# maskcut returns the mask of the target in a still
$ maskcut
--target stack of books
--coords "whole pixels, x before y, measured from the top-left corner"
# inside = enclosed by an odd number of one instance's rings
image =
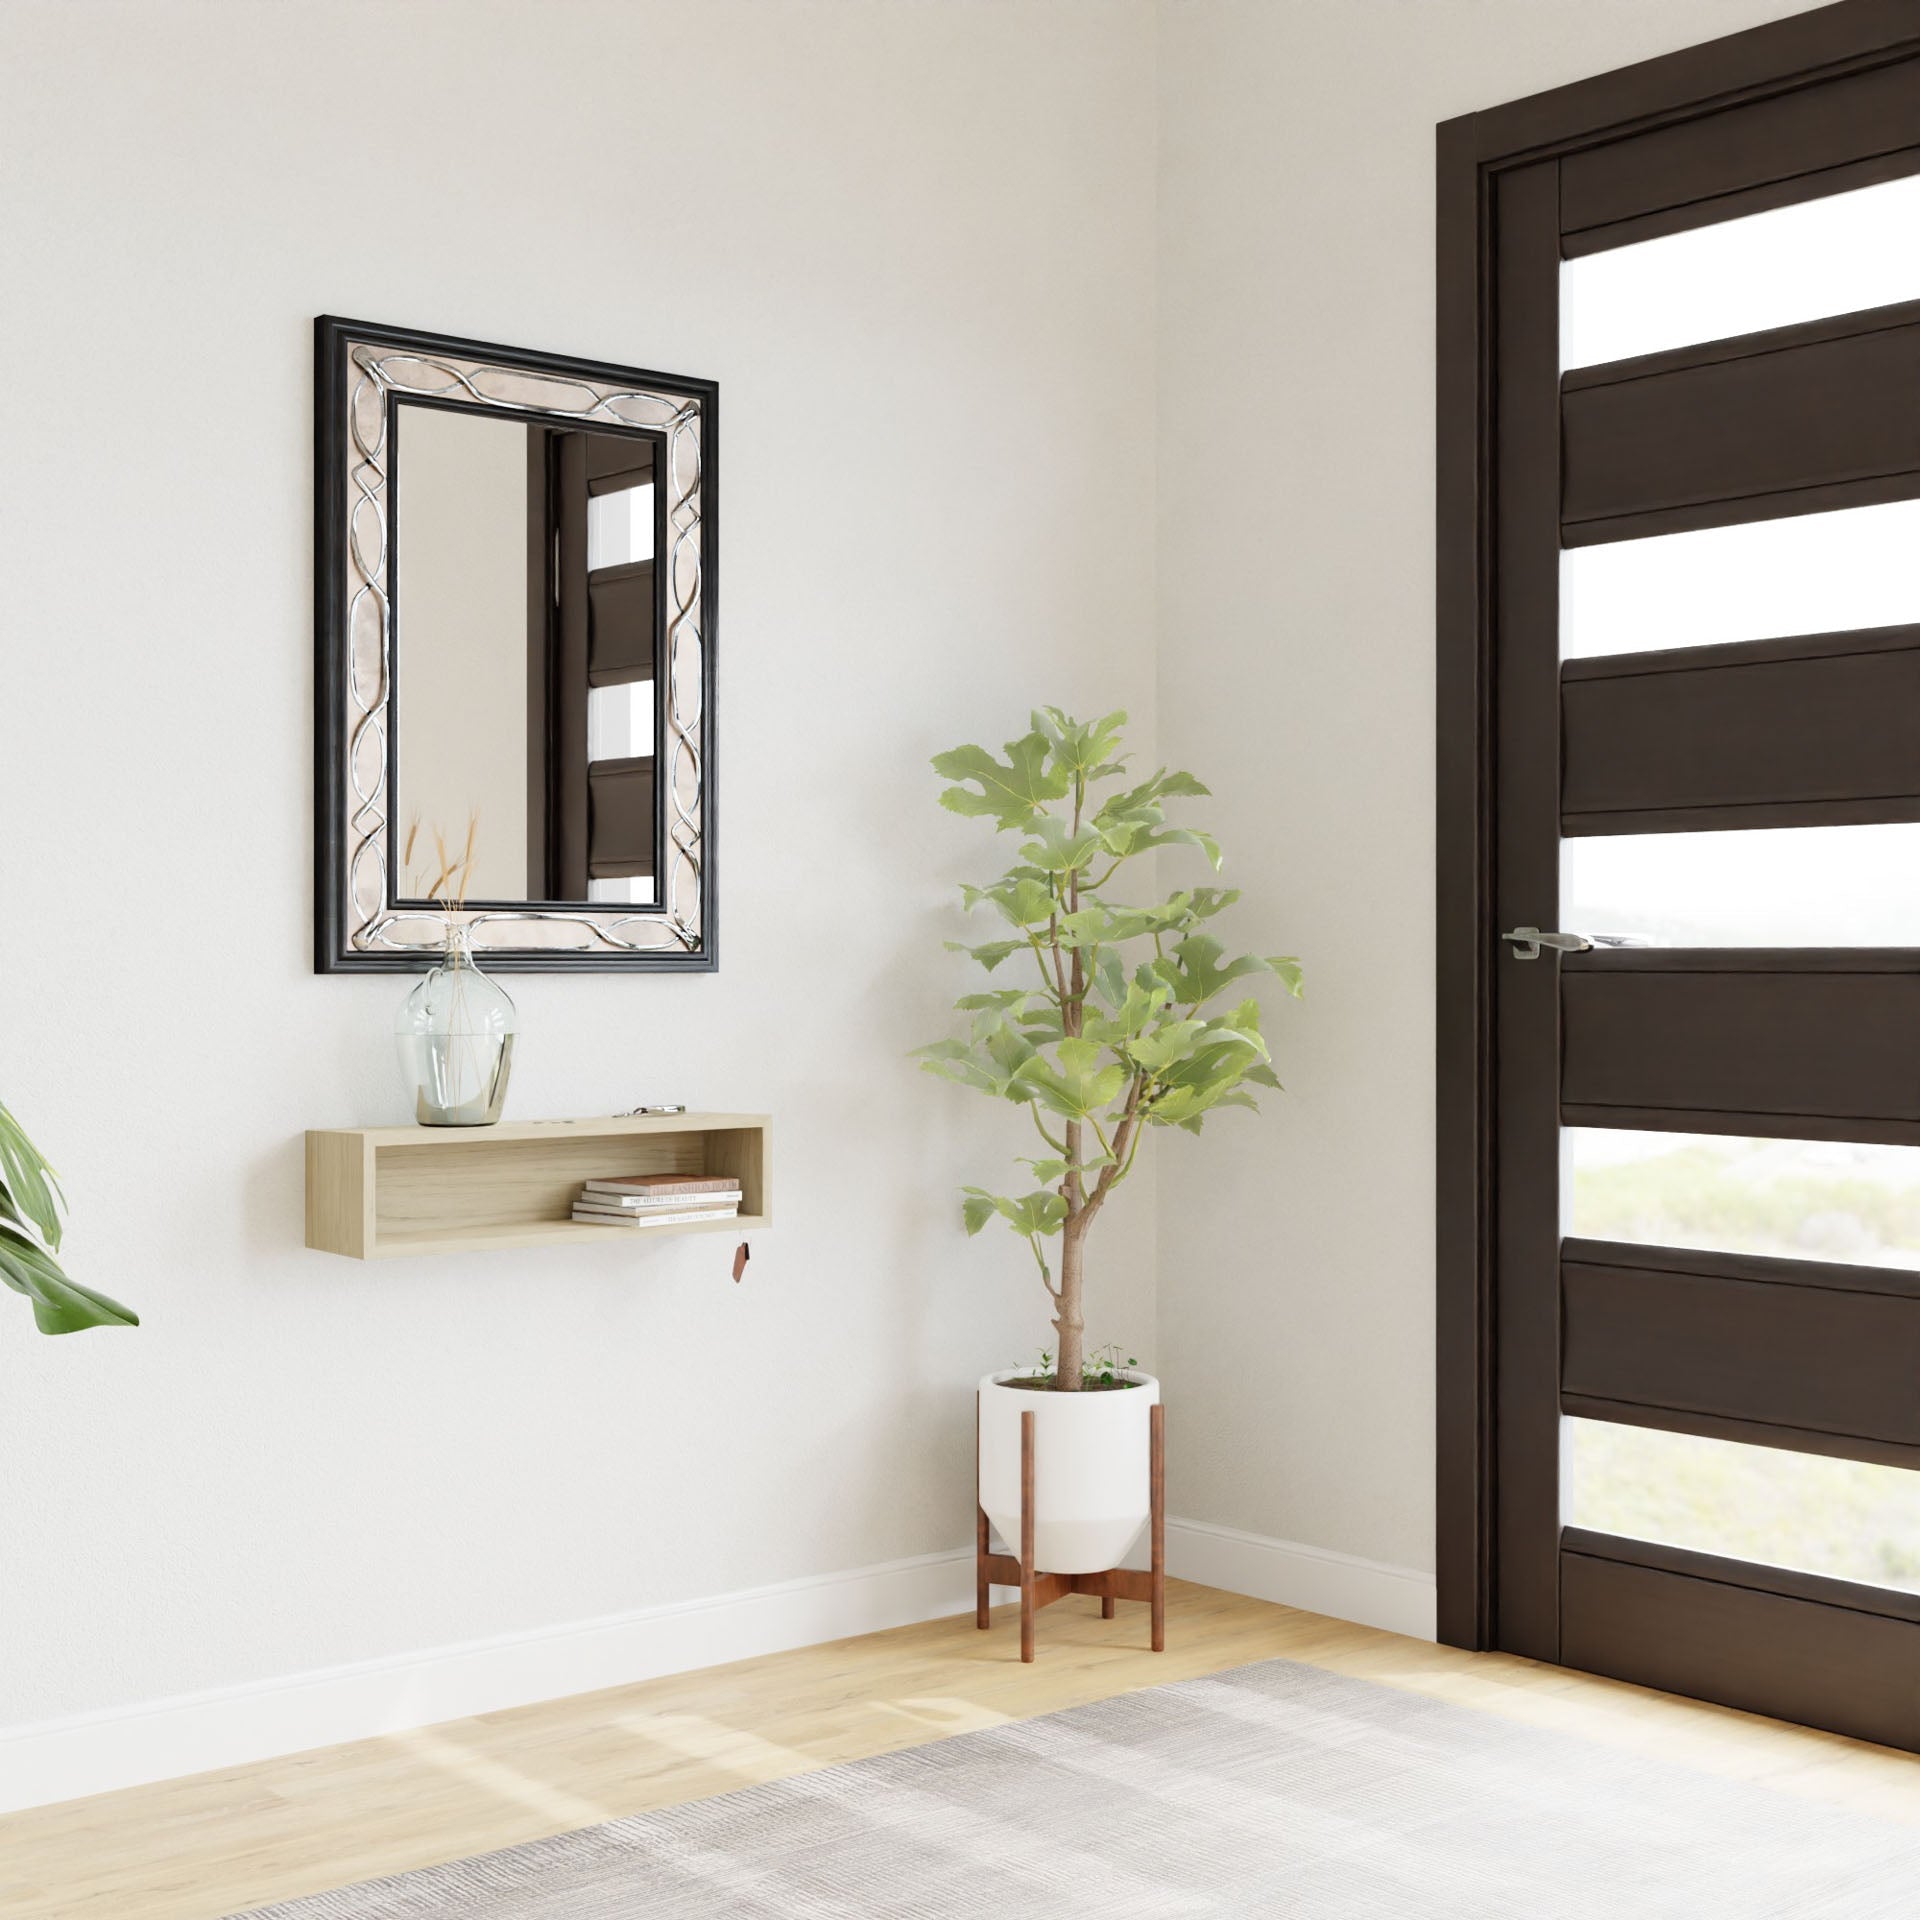
[[[592,1179],[585,1182],[571,1212],[574,1220],[612,1226],[661,1227],[737,1217],[743,1194],[737,1177],[661,1173]]]

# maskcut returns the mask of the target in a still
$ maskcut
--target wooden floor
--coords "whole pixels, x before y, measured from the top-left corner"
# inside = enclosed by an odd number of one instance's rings
[[[464,1856],[595,1822],[1270,1657],[1285,1656],[1714,1771],[1766,1780],[1777,1789],[1920,1824],[1920,1759],[1501,1656],[1471,1655],[1183,1583],[1169,1583],[1169,1650],[1147,1651],[1145,1608],[1124,1605],[1105,1623],[1095,1599],[1067,1599],[1041,1616],[1039,1661],[1022,1668],[1010,1608],[982,1635],[969,1615],[0,1818],[0,1914],[11,1920],[211,1920],[239,1909]]]

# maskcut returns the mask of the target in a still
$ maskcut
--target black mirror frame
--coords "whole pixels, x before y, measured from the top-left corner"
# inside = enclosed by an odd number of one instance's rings
[[[665,859],[659,863],[662,903],[650,909],[537,902],[467,910],[473,923],[525,921],[577,929],[580,945],[475,942],[489,971],[706,972],[717,969],[716,657],[718,558],[718,388],[712,381],[321,315],[315,322],[315,969],[319,973],[420,971],[439,958],[438,942],[369,940],[357,921],[355,855],[377,863],[385,917],[420,921],[398,903],[383,836],[389,832],[392,642],[384,611],[379,614],[379,737],[365,753],[360,773],[380,762],[372,807],[354,787],[350,764],[365,714],[356,715],[351,681],[356,557],[351,542],[350,494],[365,452],[352,433],[354,349],[369,349],[403,360],[467,363],[560,386],[573,381],[681,409],[690,438],[692,468],[686,494],[694,507],[689,628],[698,650],[698,706],[691,725],[675,719],[681,764],[659,761]],[[659,696],[663,708],[691,682],[664,633]],[[519,399],[509,410],[541,424],[581,425],[580,409],[547,411]],[[616,412],[599,416],[616,426],[651,428],[660,422]],[[675,878],[698,893],[692,912],[676,912]],[[387,537],[386,506],[361,500]],[[634,931],[651,936],[651,944],[633,944]],[[391,395],[379,400],[389,418]]]

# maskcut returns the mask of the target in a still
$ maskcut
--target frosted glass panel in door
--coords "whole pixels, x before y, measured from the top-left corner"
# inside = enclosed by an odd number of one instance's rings
[[[1563,264],[1560,283],[1562,368],[1571,369],[1920,298],[1920,175],[1588,255]]]
[[[1561,653],[1568,659],[1920,622],[1920,500],[1569,548],[1561,559]]]
[[[1570,1526],[1871,1585],[1920,1592],[1920,1471],[1585,1419],[1566,1420],[1563,1456],[1563,1515]]]
[[[1675,947],[1920,947],[1920,823],[1575,837],[1561,842],[1561,926],[1589,934],[1622,935],[1638,944]]]
[[[1855,1142],[1794,1140],[1578,1127],[1563,1130],[1565,1232],[1586,1239],[1920,1271],[1920,1148]]]
[[[653,705],[654,683],[651,679],[589,689],[588,700],[588,760],[599,761],[651,756],[655,746]]]
[[[600,903],[645,905],[654,902],[654,882],[650,876],[602,877],[590,879],[588,893],[589,902]]]
[[[592,496],[588,502],[588,568],[593,570],[652,559],[654,536],[654,487],[647,484]]]

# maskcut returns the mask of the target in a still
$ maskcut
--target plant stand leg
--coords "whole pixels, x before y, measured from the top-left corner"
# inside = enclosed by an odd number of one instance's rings
[[[976,1628],[986,1630],[989,1625],[989,1520],[980,1501],[979,1470],[979,1411],[976,1399],[976,1428],[975,1451],[976,1481]]]
[[[1035,1414],[1024,1410],[1021,1414],[1021,1481],[1020,1600],[1021,1659],[1024,1664],[1035,1660],[1036,1571],[1035,1558]]]
[[[1114,1598],[1110,1595],[1102,1596],[1101,1607],[1101,1616],[1103,1620],[1110,1620],[1115,1617],[1117,1604]]]
[[[1151,1642],[1153,1652],[1165,1650],[1165,1501],[1164,1478],[1164,1406],[1156,1403],[1150,1411]]]

